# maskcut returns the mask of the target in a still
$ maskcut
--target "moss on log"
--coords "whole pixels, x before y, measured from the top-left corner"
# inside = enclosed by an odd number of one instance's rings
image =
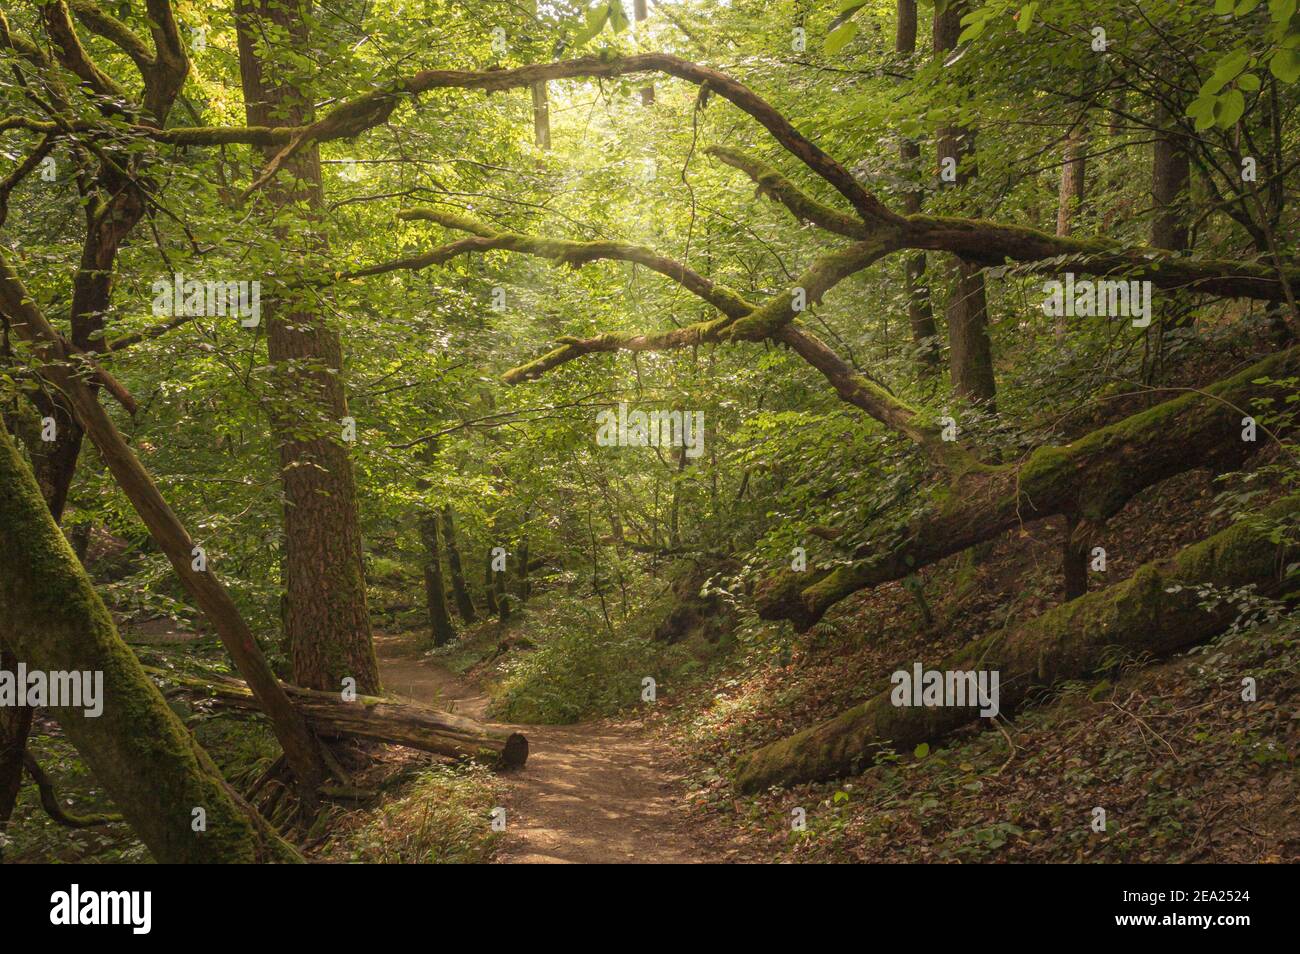
[[[929,506],[907,525],[883,536],[900,544],[858,549],[856,562],[819,577],[783,572],[763,582],[755,596],[759,616],[768,619],[789,619],[802,629],[812,625],[834,604],[858,590],[905,577],[919,569],[1031,521],[1062,514],[1100,524],[1118,512],[1139,492],[1172,476],[1200,467],[1234,470],[1262,444],[1242,440],[1242,420],[1256,400],[1284,400],[1294,389],[1283,380],[1300,370],[1300,349],[1291,347],[1201,391],[1188,392],[1088,434],[1067,445],[1038,447],[1025,461],[999,466],[971,465],[933,490]]]
[[[1226,604],[1207,612],[1193,588],[1200,583],[1232,588],[1253,584],[1268,593],[1277,585],[1289,554],[1274,541],[1266,522],[1242,522],[1181,551],[1167,563],[1146,563],[1124,582],[1063,604],[1014,629],[985,635],[929,669],[999,671],[1001,708],[1004,713],[1021,705],[1032,690],[1083,677],[1099,668],[1114,648],[1160,656],[1209,638],[1228,626],[1236,610]],[[852,774],[872,764],[882,751],[907,749],[942,736],[979,718],[978,707],[895,707],[889,688],[832,719],[755,751],[741,761],[734,779],[738,790],[750,792],[771,786],[822,780]],[[1267,516],[1278,519],[1300,515],[1300,497],[1289,497],[1271,507]]]

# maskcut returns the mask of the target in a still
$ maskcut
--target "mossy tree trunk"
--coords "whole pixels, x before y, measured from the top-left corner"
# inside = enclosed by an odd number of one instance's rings
[[[1227,600],[1212,610],[1204,608],[1197,587],[1206,583],[1226,589],[1254,585],[1263,593],[1275,592],[1294,550],[1275,543],[1271,521],[1244,521],[1180,552],[1168,564],[1146,563],[1126,581],[1059,606],[1008,632],[998,630],[934,664],[921,660],[926,669],[999,672],[999,706],[1003,714],[1014,711],[1034,690],[1087,676],[1105,665],[1117,647],[1131,654],[1163,655],[1214,636],[1229,624],[1238,610]],[[822,724],[759,749],[742,759],[735,782],[741,792],[833,778],[861,771],[887,750],[904,752],[977,720],[979,707],[903,707],[893,704],[891,689],[885,689],[867,701]],[[1272,506],[1267,515],[1275,521],[1300,514],[1300,497],[1290,497]]]
[[[228,786],[117,633],[110,616],[48,510],[35,478],[7,432],[0,428],[0,637],[31,670],[102,673],[102,714],[90,718],[83,708],[53,707],[49,710],[133,829],[160,863],[252,862],[296,859],[296,854],[266,827],[253,810]],[[196,809],[201,809],[206,830],[194,831]]]
[[[802,628],[813,625],[834,603],[863,588],[898,579],[1027,522],[1064,514],[1100,527],[1139,492],[1171,476],[1197,468],[1235,469],[1262,445],[1242,439],[1242,410],[1261,400],[1282,403],[1291,393],[1282,381],[1300,370],[1300,348],[1291,348],[1201,390],[1189,392],[1083,436],[1066,446],[1041,446],[1022,462],[999,466],[973,465],[931,490],[930,503],[905,526],[883,529],[874,539],[902,541],[892,545],[866,544],[852,552],[857,562],[830,571],[782,572],[763,582],[754,596],[761,618],[789,619]]]

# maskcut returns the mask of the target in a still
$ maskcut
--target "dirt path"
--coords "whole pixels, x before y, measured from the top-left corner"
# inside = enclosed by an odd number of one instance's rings
[[[664,753],[635,725],[591,723],[571,726],[521,726],[530,741],[530,756],[524,769],[508,775],[507,835],[498,859],[507,863],[692,863],[708,861],[682,824],[681,788],[677,779],[660,768]],[[395,637],[375,637],[382,679],[389,692],[482,720],[488,700],[449,671],[426,660]]]

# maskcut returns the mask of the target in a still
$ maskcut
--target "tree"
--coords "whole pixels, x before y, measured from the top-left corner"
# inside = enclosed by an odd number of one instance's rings
[[[379,690],[379,678],[369,619],[354,476],[341,431],[349,412],[340,374],[342,359],[340,339],[318,311],[294,299],[267,310],[268,353],[280,372],[286,400],[272,411],[279,440],[284,498],[285,639],[293,661],[294,682],[313,689],[338,689],[348,677],[365,693]],[[308,50],[310,5],[273,3],[268,0],[239,0],[236,5],[241,75],[249,125],[286,129],[312,122],[312,96],[300,88],[288,54]],[[323,204],[319,151],[313,142],[285,150],[269,145],[263,150],[268,163],[284,166],[284,175],[267,185],[267,198],[273,208],[302,205],[307,210],[306,255],[321,253],[320,240],[310,226]],[[281,223],[276,232],[287,243],[299,235]],[[287,49],[267,44],[265,38],[283,36]]]

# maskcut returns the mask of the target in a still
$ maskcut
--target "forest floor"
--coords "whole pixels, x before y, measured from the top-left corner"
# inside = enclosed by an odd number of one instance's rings
[[[495,859],[507,863],[693,863],[713,860],[688,830],[684,807],[684,781],[668,767],[667,752],[639,721],[598,721],[565,726],[519,725],[531,744],[529,758],[524,768],[506,776],[506,832]],[[410,640],[397,635],[376,637],[381,674],[386,689],[393,694],[481,720],[485,719],[489,698],[448,669],[424,657]]]

